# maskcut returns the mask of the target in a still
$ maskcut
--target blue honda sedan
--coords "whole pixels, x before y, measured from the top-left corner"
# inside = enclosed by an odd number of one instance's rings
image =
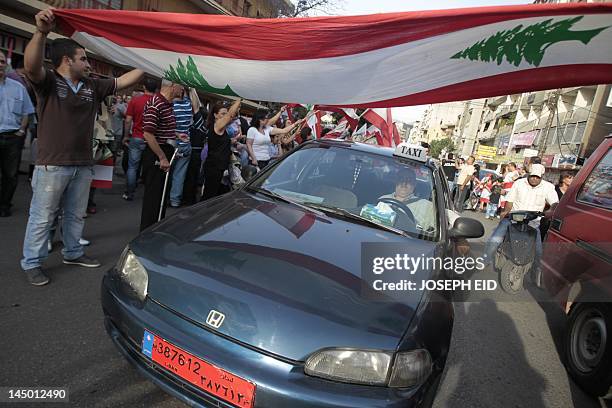
[[[185,209],[146,230],[126,247],[116,266],[106,273],[101,288],[106,330],[122,354],[148,378],[169,393],[191,405],[210,407],[414,407],[432,404],[448,352],[453,323],[453,308],[449,293],[425,291],[399,296],[383,294],[375,297],[363,272],[362,244],[393,245],[413,254],[456,257],[456,240],[483,235],[482,225],[472,219],[453,218],[444,174],[418,147],[387,148],[333,140],[309,141],[260,172],[241,189]],[[419,272],[429,279],[441,278],[447,271],[434,268]]]

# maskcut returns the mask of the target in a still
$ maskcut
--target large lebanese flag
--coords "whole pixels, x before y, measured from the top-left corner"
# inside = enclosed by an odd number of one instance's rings
[[[478,98],[552,88],[612,83],[612,3],[573,3],[471,8],[356,16],[274,19],[252,19],[228,16],[130,11],[62,9],[54,11],[65,32],[84,46],[111,60],[211,92],[256,100],[297,102],[350,107],[384,107],[413,105]]]

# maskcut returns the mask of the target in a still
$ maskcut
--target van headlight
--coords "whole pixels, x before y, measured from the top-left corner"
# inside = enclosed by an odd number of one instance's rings
[[[141,302],[145,300],[147,294],[148,280],[148,275],[146,270],[139,261],[132,251],[126,248],[119,260],[115,268],[115,276],[121,280],[127,287],[130,293],[127,294],[141,301]]]
[[[421,349],[408,352],[396,353],[394,362],[392,352],[345,349],[325,349],[314,353],[307,360],[305,366],[305,374],[337,381],[358,384],[398,387],[411,387],[420,385],[425,381],[431,372],[432,368],[431,358],[427,350]]]

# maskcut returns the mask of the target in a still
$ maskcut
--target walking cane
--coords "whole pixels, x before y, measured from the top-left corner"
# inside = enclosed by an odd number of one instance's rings
[[[170,140],[166,142],[174,147],[174,151],[169,163],[170,166],[167,172],[166,172],[164,185],[161,199],[159,215],[158,216],[158,222],[161,221],[164,208],[164,199],[166,194],[168,181],[171,171],[172,165],[174,161],[178,151],[178,149],[174,140]]]

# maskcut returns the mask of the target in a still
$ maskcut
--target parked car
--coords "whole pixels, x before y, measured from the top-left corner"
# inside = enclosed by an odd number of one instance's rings
[[[543,284],[569,315],[565,338],[565,360],[568,371],[572,377],[583,389],[596,396],[605,395],[612,385],[612,149],[612,137],[607,137],[585,163],[560,201],[554,212],[544,245],[542,264]]]
[[[420,152],[416,160],[398,150],[342,141],[324,140],[305,143],[258,174],[241,189],[188,208],[146,230],[127,246],[116,266],[107,273],[101,287],[106,330],[123,355],[147,377],[168,392],[190,405],[229,407],[411,407],[431,405],[447,358],[454,316],[450,292],[425,291],[416,296],[390,298],[383,301],[362,295],[361,243],[397,244],[415,256],[457,256],[453,244],[458,240],[482,236],[484,229],[477,220],[458,218],[449,226],[450,199],[443,172]],[[386,200],[395,212],[394,221],[364,215],[386,195],[394,192],[396,181],[409,172],[417,183],[413,193],[422,201],[422,211],[412,211],[404,204]],[[434,279],[444,276],[445,270],[423,270],[424,277]]]

